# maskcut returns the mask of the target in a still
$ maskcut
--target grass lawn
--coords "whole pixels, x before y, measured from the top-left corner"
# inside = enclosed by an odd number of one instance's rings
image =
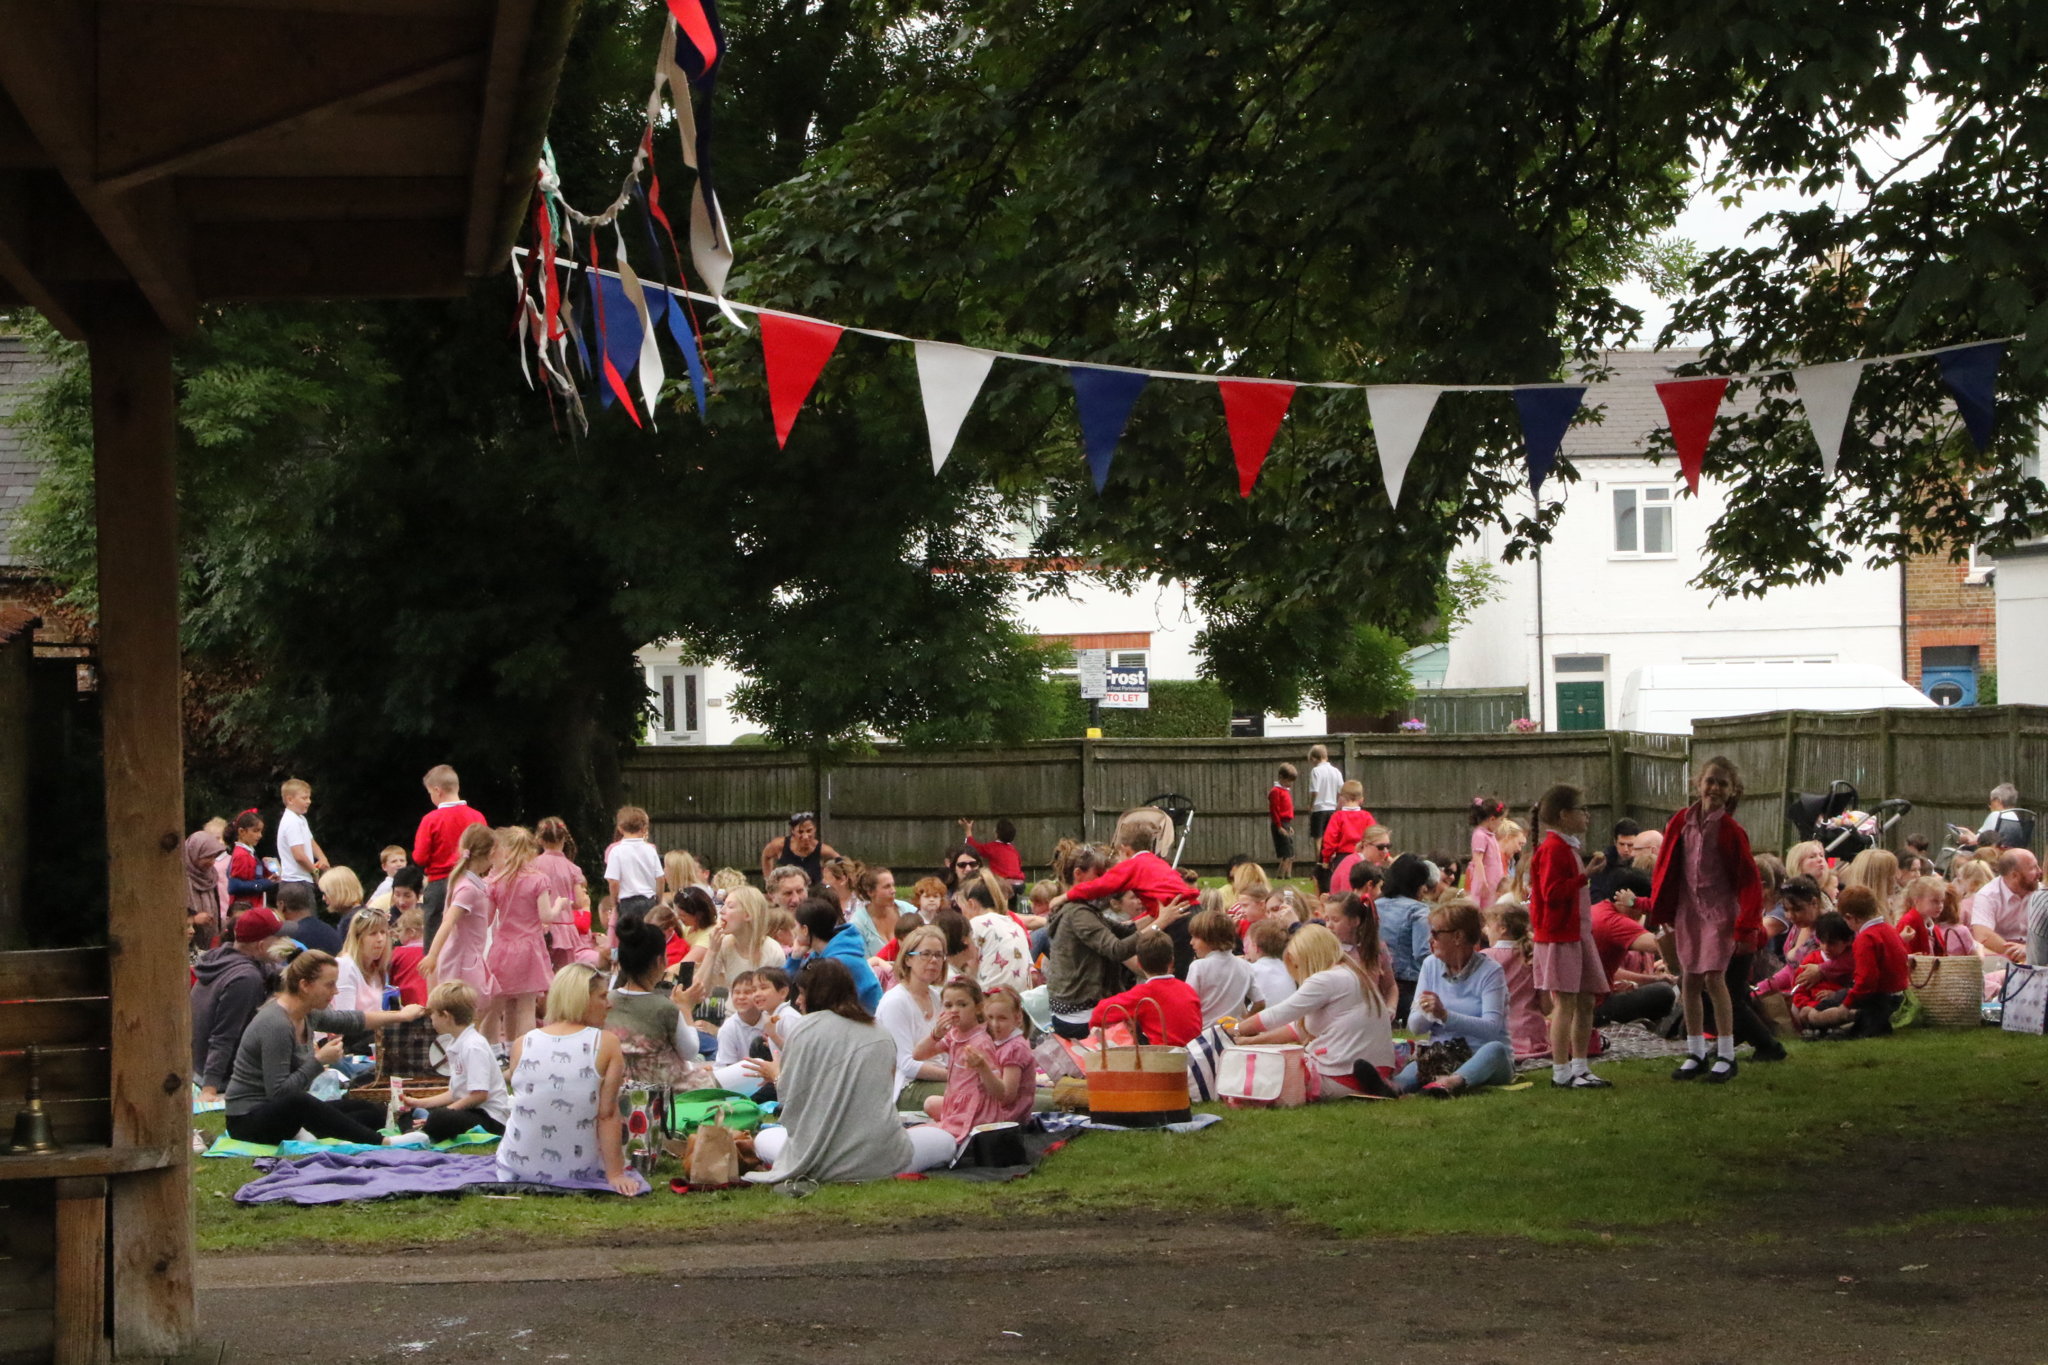
[[[1844,1158],[1862,1162],[1910,1139],[1945,1146],[1990,1135],[2007,1142],[2038,1125],[2048,1041],[1986,1029],[1970,1032],[1918,1030],[1887,1041],[1794,1045],[1790,1062],[1750,1065],[1727,1087],[1668,1082],[1668,1063],[1611,1063],[1602,1069],[1619,1083],[1611,1093],[1553,1092],[1543,1072],[1531,1090],[1480,1094],[1456,1101],[1340,1102],[1291,1111],[1228,1111],[1224,1122],[1196,1135],[1084,1134],[1028,1179],[994,1187],[940,1179],[828,1188],[800,1201],[759,1189],[679,1198],[663,1188],[641,1200],[589,1197],[425,1199],[321,1208],[237,1207],[230,1195],[252,1172],[242,1160],[195,1161],[200,1248],[234,1253],[286,1247],[370,1250],[463,1242],[473,1249],[661,1241],[747,1226],[768,1236],[950,1218],[1102,1219],[1125,1211],[1278,1217],[1346,1236],[1460,1234],[1575,1240],[1746,1217],[1766,1234],[1787,1190],[1809,1191],[1817,1171]],[[1999,1214],[1981,1185],[1936,1198],[1901,1195],[1898,1218],[1971,1221]]]

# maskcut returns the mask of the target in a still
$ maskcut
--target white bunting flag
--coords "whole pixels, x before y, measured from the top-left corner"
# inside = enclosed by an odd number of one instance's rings
[[[637,367],[637,376],[650,424],[655,422],[661,388],[665,378],[665,367],[656,339],[656,331],[649,314],[645,291],[638,276],[627,261],[622,229],[615,228],[618,240],[617,265],[627,298],[636,313],[640,326],[640,350]]]
[[[938,473],[948,458],[961,427],[991,369],[995,357],[992,353],[952,344],[917,341],[914,348],[930,440],[933,472]]]
[[[1846,424],[1860,377],[1868,360],[1851,360],[1801,368],[1793,371],[1796,392],[1805,410],[1808,422],[1819,449],[1825,474],[1833,479]]]
[[[1398,506],[1407,470],[1442,388],[1428,385],[1383,385],[1367,387],[1366,395],[1371,425],[1391,505]]]

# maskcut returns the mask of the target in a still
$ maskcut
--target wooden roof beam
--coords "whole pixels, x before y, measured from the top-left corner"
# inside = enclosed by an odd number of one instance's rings
[[[463,247],[463,267],[469,275],[481,275],[501,265],[499,255],[515,238],[532,193],[535,170],[553,103],[563,54],[580,9],[581,0],[500,0],[496,11],[471,181],[471,194]]]
[[[27,206],[32,193],[26,174],[0,172],[0,278],[12,294],[44,315],[65,337],[79,341],[83,335],[80,321],[59,288],[34,268],[28,240]]]
[[[197,297],[188,265],[185,226],[169,186],[158,183],[124,194],[110,193],[95,182],[95,154],[98,18],[96,5],[80,0],[54,6],[39,0],[0,0],[0,83],[79,204],[117,255],[165,327],[182,334],[197,324]]]
[[[307,105],[287,115],[257,123],[230,134],[185,147],[167,155],[120,169],[98,181],[99,189],[117,195],[264,141],[285,137],[328,120],[440,85],[475,78],[484,68],[484,58],[478,53],[433,62],[407,73],[346,95]]]

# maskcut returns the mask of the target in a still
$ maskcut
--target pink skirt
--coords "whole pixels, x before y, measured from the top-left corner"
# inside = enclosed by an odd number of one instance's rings
[[[1565,994],[1603,994],[1609,991],[1609,983],[1594,943],[1590,903],[1581,906],[1579,933],[1576,941],[1565,943],[1535,943],[1533,960],[1533,981],[1536,989]]]
[[[1733,956],[1733,938],[1738,909],[1733,903],[1719,908],[1701,905],[1688,895],[1682,902],[1676,914],[1674,926],[1675,941],[1681,970],[1689,974],[1719,974],[1726,970]]]
[[[544,994],[552,983],[553,969],[545,940],[537,936],[523,934],[512,936],[494,934],[485,956],[485,964],[490,997]]]

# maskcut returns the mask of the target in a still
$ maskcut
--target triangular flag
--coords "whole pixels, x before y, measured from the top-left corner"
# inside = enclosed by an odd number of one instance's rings
[[[700,414],[706,416],[706,374],[697,342],[679,298],[673,292],[646,285],[650,296],[650,308],[665,306],[665,322],[670,334],[682,353]],[[665,304],[653,298],[658,293]]]
[[[1380,385],[1367,387],[1366,396],[1373,437],[1378,450],[1390,506],[1398,506],[1405,480],[1405,475],[1441,390],[1437,385]]]
[[[1690,491],[1696,496],[1705,453],[1717,413],[1729,381],[1724,377],[1661,381],[1654,386],[1666,412],[1680,466]]]
[[[602,405],[609,406],[615,397],[626,406],[636,425],[642,425],[638,410],[624,377],[634,372],[640,361],[642,346],[641,316],[627,296],[623,282],[616,275],[593,273],[601,340]]]
[[[1086,458],[1095,490],[1099,493],[1104,489],[1113,457],[1135,403],[1150,378],[1144,372],[1075,365],[1069,367],[1069,376],[1075,390]]]
[[[1793,371],[1794,389],[1805,411],[1808,425],[1818,446],[1826,478],[1833,478],[1846,425],[1856,390],[1867,361],[1849,360],[1800,368]]]
[[[961,428],[996,358],[993,353],[953,344],[919,341],[913,344],[928,429],[934,475],[943,468]]]
[[[2005,348],[2005,342],[1990,342],[1940,351],[1936,356],[1942,377],[1954,396],[1955,402],[1975,445],[1980,452],[1988,451],[1995,429],[1995,389],[1997,373]]]
[[[626,296],[632,306],[640,332],[640,345],[636,363],[640,388],[651,425],[658,425],[657,415],[661,386],[665,379],[665,367],[660,354],[654,321],[650,316],[645,287],[626,259],[621,235],[617,266]]]
[[[1238,474],[1241,497],[1248,498],[1291,401],[1295,388],[1292,384],[1230,379],[1222,379],[1218,384]]]
[[[1586,391],[1585,386],[1548,385],[1515,388],[1513,395],[1524,436],[1527,465],[1532,491],[1539,493],[1545,479],[1554,468],[1564,434],[1571,424]]]
[[[814,320],[763,312],[759,318],[770,401],[778,447],[785,446],[793,424],[844,330],[839,326]]]

